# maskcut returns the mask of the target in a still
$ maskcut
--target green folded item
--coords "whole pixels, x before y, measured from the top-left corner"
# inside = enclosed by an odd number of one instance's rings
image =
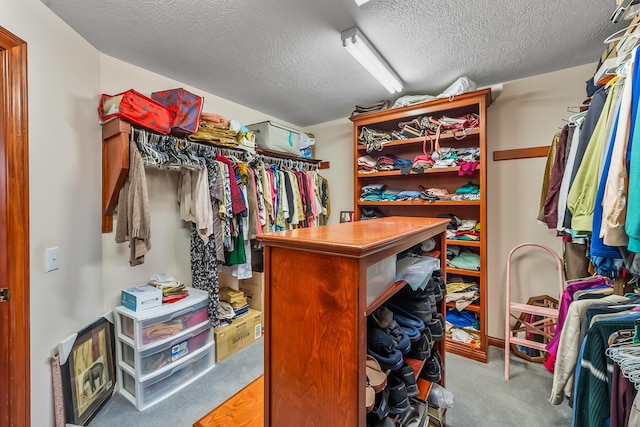
[[[449,261],[448,262],[451,267],[458,268],[468,270],[474,270],[476,271],[480,269],[480,257],[478,254],[468,251],[462,251],[459,255]]]

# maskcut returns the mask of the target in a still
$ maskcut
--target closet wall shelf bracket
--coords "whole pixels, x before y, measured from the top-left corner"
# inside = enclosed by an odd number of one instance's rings
[[[115,118],[102,123],[102,233],[113,232],[113,215],[118,199],[119,194],[129,169],[129,151],[128,147],[131,128],[130,123]]]

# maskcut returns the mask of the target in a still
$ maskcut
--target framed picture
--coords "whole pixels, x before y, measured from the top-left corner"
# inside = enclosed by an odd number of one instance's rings
[[[340,223],[353,222],[354,220],[354,212],[352,211],[341,211],[340,214]]]
[[[79,332],[66,361],[61,367],[62,375],[63,392],[67,422],[78,425],[85,426],[96,415],[98,411],[110,398],[115,388],[114,347],[113,326],[106,318],[101,318]]]

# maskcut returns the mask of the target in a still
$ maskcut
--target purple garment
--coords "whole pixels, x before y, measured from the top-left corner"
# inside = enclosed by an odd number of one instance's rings
[[[556,229],[558,216],[558,205],[559,191],[565,170],[565,156],[569,126],[565,125],[560,135],[556,148],[556,153],[550,176],[546,198],[543,208],[544,221],[547,225],[549,229]]]
[[[610,410],[611,418],[610,427],[625,427],[629,425],[629,420],[630,414],[637,391],[631,381],[622,374],[617,363],[614,363],[614,369],[612,378]]]
[[[568,309],[570,304],[573,300],[574,293],[580,290],[593,289],[608,286],[607,280],[603,277],[595,277],[585,280],[572,283],[565,287],[561,300],[559,310],[558,322],[554,336],[546,347],[547,351],[555,357],[556,357],[561,333]]]

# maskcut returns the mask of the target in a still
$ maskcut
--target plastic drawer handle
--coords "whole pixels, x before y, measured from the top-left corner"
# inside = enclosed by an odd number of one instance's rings
[[[182,366],[179,366],[173,369],[168,377],[172,376],[177,372],[188,369],[189,368],[197,362],[200,361],[200,358],[196,359],[193,359],[186,364]]]
[[[183,342],[192,338],[196,335],[195,334],[194,332],[190,333],[190,334],[180,337],[172,342],[170,345],[170,347]]]
[[[170,319],[172,319],[171,320],[189,313],[195,311],[195,309],[194,307],[191,307],[184,309],[173,314]]]

